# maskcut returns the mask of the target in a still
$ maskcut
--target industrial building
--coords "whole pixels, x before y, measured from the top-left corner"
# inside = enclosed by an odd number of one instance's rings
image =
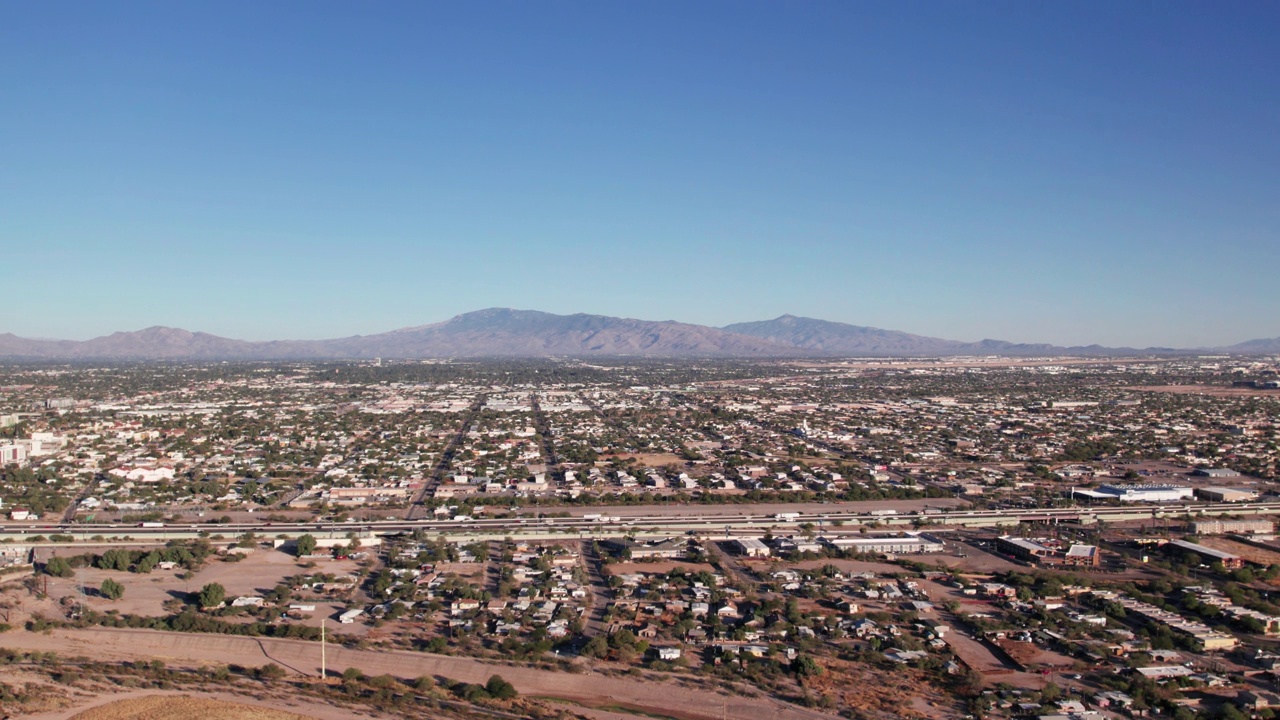
[[[1180,551],[1193,553],[1208,562],[1219,562],[1228,569],[1235,569],[1243,567],[1244,563],[1243,558],[1227,552],[1183,540],[1173,540],[1168,543],[1166,547],[1175,549]]]
[[[1242,474],[1234,470],[1223,468],[1198,468],[1192,472],[1192,475],[1204,477],[1219,478],[1234,477],[1238,477]]]
[[[1193,489],[1188,486],[1145,484],[1107,484],[1099,487],[1098,492],[1123,502],[1173,502],[1191,499],[1193,495]]]
[[[1245,502],[1257,499],[1258,495],[1255,491],[1237,488],[1217,487],[1208,487],[1195,489],[1195,495],[1201,499],[1211,502]]]
[[[748,557],[769,557],[771,554],[770,548],[757,538],[746,537],[735,539],[735,546],[740,553]]]
[[[1034,541],[1022,538],[1007,536],[996,537],[996,546],[999,551],[1020,559],[1032,562],[1036,562],[1053,554],[1053,550]]]

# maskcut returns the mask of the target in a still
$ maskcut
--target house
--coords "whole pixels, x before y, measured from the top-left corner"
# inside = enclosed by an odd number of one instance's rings
[[[1260,710],[1280,707],[1280,695],[1273,693],[1261,691],[1241,691],[1236,698],[1236,704],[1242,707],[1252,710]]]

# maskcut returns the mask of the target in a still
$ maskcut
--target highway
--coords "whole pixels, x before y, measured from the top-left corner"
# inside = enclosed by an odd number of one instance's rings
[[[767,529],[785,533],[810,523],[818,534],[847,531],[869,523],[902,529],[918,526],[993,527],[1028,522],[1087,524],[1180,517],[1184,515],[1280,515],[1280,501],[1233,504],[1196,503],[1135,506],[1107,506],[984,510],[956,509],[898,512],[852,508],[834,502],[829,510],[785,513],[753,511],[749,505],[737,512],[704,513],[699,506],[664,507],[662,512],[637,514],[622,516],[593,517],[588,508],[573,517],[524,517],[495,519],[477,518],[457,520],[390,520],[347,523],[312,522],[304,523],[259,522],[220,524],[169,523],[144,527],[119,524],[83,524],[11,523],[0,529],[0,538],[21,541],[36,535],[70,535],[79,543],[101,535],[103,540],[128,537],[135,541],[207,535],[235,536],[250,532],[261,535],[294,537],[306,533],[353,533],[364,536],[395,534],[420,530],[429,534],[481,538],[516,536],[528,538],[574,536],[615,537],[632,534],[641,537],[693,533],[701,535],[761,535]]]

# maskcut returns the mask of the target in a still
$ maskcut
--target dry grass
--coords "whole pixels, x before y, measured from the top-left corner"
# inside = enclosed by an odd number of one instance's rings
[[[100,707],[90,709],[74,715],[70,720],[191,720],[196,717],[202,720],[312,720],[308,716],[282,711],[235,703],[185,696],[154,695],[145,697],[116,701]]]

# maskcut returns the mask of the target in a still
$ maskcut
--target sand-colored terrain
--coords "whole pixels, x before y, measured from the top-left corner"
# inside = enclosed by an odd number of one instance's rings
[[[119,700],[75,714],[68,720],[190,720],[195,717],[204,720],[312,720],[306,716],[288,712],[238,703],[180,695],[152,695],[143,697]]]
[[[559,698],[591,706],[635,708],[646,713],[689,720],[715,720],[727,715],[742,720],[829,720],[833,715],[763,697],[752,697],[690,687],[644,676],[610,676],[589,671],[578,674],[489,663],[469,658],[400,651],[366,651],[330,645],[327,658],[331,674],[353,666],[368,675],[389,674],[407,679],[426,675],[482,684],[495,672],[513,684],[522,696]],[[274,662],[294,675],[318,675],[320,644],[302,641],[221,635],[207,635],[98,627],[83,629],[58,629],[43,633],[16,631],[5,635],[6,643],[11,649],[52,651],[64,656],[83,656],[109,661],[161,659],[167,666],[196,668],[216,664],[239,664],[253,666]]]

